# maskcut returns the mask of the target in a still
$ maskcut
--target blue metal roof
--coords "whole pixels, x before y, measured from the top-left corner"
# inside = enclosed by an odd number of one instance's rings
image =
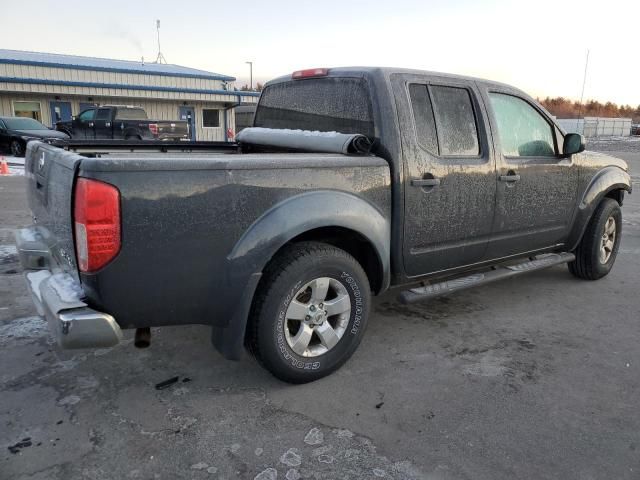
[[[172,64],[143,63],[139,61],[134,61],[110,59],[47,53],[0,49],[0,64],[15,64],[87,70],[154,75],[162,75],[231,81],[236,81],[234,77]]]

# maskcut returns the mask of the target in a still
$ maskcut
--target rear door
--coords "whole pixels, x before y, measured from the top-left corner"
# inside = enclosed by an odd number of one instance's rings
[[[487,256],[492,259],[525,253],[560,245],[565,241],[569,232],[571,218],[577,203],[578,169],[571,157],[565,159],[561,156],[563,136],[550,118],[535,102],[518,92],[499,87],[493,88],[481,87],[488,107],[498,163],[497,170],[496,214],[493,234],[488,249]]]
[[[486,118],[474,83],[437,77],[429,78],[419,75],[396,74],[392,78],[398,109],[403,147],[405,204],[404,215],[404,266],[408,276],[416,276],[455,268],[483,261],[493,223],[495,196],[495,165],[485,126]]]

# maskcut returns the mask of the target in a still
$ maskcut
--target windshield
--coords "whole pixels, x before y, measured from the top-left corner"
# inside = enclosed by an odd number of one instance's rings
[[[47,127],[42,124],[34,119],[28,118],[14,117],[16,118],[5,118],[4,121],[8,129],[21,130],[47,130]]]
[[[254,125],[258,127],[288,129],[297,129],[328,132],[333,131],[349,134],[359,133],[371,138],[375,137],[369,91],[364,80],[353,78],[327,77],[279,83],[269,86],[263,91],[255,117]]]

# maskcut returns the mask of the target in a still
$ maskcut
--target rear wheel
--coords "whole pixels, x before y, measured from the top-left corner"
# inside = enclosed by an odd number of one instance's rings
[[[607,275],[613,266],[619,249],[622,220],[620,205],[614,200],[606,197],[597,208],[592,217],[581,241],[575,251],[576,260],[568,264],[569,269],[572,274],[579,278],[590,280],[595,280]]]
[[[309,242],[292,245],[276,257],[267,268],[252,308],[248,341],[250,350],[264,367],[279,379],[292,383],[306,383],[323,377],[334,371],[347,361],[359,345],[365,329],[370,306],[370,286],[366,275],[359,263],[347,252],[327,244]]]
[[[10,144],[10,150],[12,155],[16,157],[20,157],[24,156],[25,152],[25,143],[22,141],[17,139],[13,139]]]

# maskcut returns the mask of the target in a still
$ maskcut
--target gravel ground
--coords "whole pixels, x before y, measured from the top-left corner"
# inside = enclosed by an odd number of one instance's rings
[[[118,347],[93,351],[61,351],[52,344],[43,321],[35,315],[12,245],[11,229],[29,223],[23,177],[0,178],[0,479],[197,479],[201,478],[314,479],[376,478],[475,479],[640,479],[640,334],[638,285],[640,262],[640,201],[637,194],[628,197],[623,210],[625,230],[617,265],[609,276],[597,283],[573,279],[562,266],[417,305],[402,306],[391,292],[377,299],[366,337],[351,361],[334,375],[309,385],[291,386],[278,382],[248,358],[236,363],[223,360],[210,346],[207,327],[154,328],[151,349],[134,350],[130,332]],[[634,172],[640,172],[640,142],[628,141],[590,142],[589,148],[607,151],[628,160]],[[157,390],[155,384],[178,376],[167,389]],[[640,188],[640,177],[633,175],[636,191]]]

